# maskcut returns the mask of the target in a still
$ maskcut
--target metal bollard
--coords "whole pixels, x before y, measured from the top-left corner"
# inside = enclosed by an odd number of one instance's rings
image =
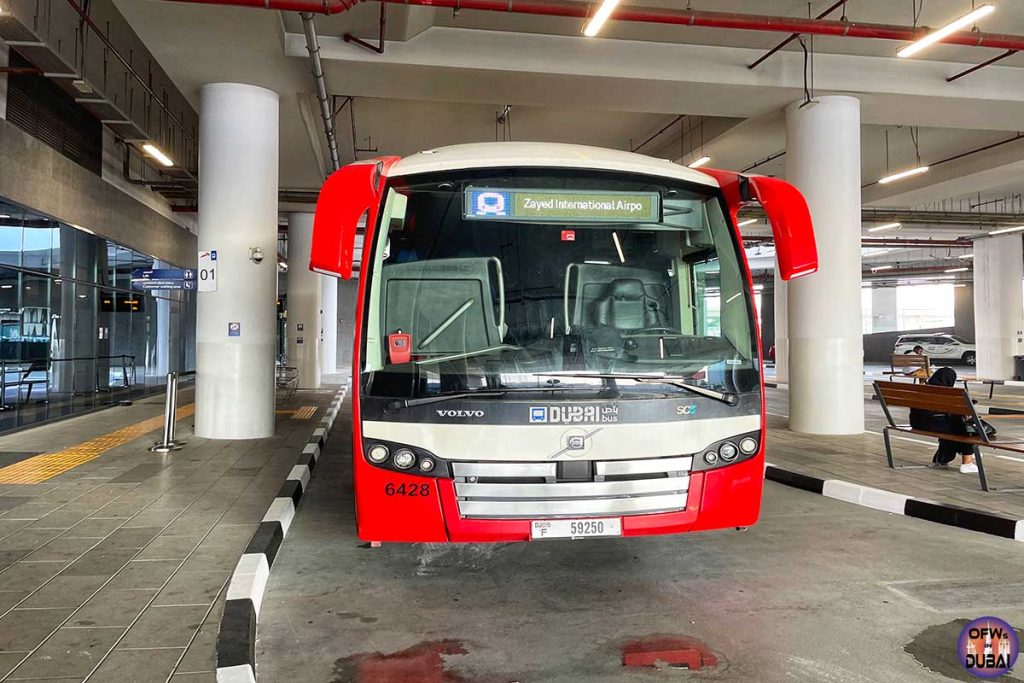
[[[166,389],[164,425],[162,440],[149,447],[150,452],[165,453],[181,449],[185,442],[174,440],[177,394],[177,373],[171,371],[167,376],[167,385]]]

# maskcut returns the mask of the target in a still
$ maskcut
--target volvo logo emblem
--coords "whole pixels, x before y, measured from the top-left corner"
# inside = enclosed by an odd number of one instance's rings
[[[570,435],[567,440],[567,446],[568,450],[583,450],[586,446],[586,439],[584,435]]]

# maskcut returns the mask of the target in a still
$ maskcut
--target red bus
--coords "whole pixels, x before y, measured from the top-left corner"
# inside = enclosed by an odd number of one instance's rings
[[[353,277],[357,235],[362,234],[353,371],[353,462],[358,536],[370,542],[475,542],[663,534],[754,525],[759,515],[763,482],[765,421],[762,364],[752,284],[735,215],[745,202],[759,201],[773,228],[781,276],[787,279],[816,271],[817,257],[809,214],[801,194],[781,180],[712,170],[693,170],[664,160],[618,151],[563,144],[491,143],[451,146],[417,154],[355,162],[331,175],[319,193],[310,268],[345,278]]]

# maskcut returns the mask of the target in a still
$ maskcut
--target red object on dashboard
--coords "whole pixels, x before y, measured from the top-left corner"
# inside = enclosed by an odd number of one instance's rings
[[[411,335],[407,333],[402,333],[399,329],[399,332],[388,335],[388,341],[389,359],[392,364],[402,364],[410,362],[411,358]]]

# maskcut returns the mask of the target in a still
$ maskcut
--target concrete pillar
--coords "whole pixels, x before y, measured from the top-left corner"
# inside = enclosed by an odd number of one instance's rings
[[[6,119],[6,108],[8,84],[7,82],[8,78],[7,74],[0,74],[0,119]],[[0,67],[5,67],[9,65],[9,49],[4,41],[0,39]]]
[[[273,435],[275,420],[276,261],[279,128],[279,95],[263,88],[243,84],[217,83],[203,86],[200,95],[199,250],[217,250],[218,260],[218,291],[197,294],[197,370],[195,435],[206,438],[237,439],[263,438]],[[262,261],[252,258],[255,248],[262,252]]]
[[[288,324],[288,364],[298,368],[298,389],[318,389],[321,381],[321,371],[319,355],[321,321],[322,275],[309,269],[314,213],[290,213],[288,217],[288,288],[287,292]]]
[[[871,295],[872,299],[871,306],[873,320],[871,333],[890,332],[898,330],[897,298],[897,287],[879,287],[872,290]]]
[[[779,277],[778,268],[774,272],[774,322],[775,344],[776,349],[775,372],[777,383],[784,384],[789,383],[789,340],[788,317],[788,284]]]
[[[1020,232],[974,241],[974,310],[977,352],[977,377],[988,379],[1010,379],[1014,376],[1013,357],[1022,353],[1024,330],[1024,296],[1021,291],[1024,277],[1024,262],[1022,258],[1022,237]]]
[[[835,435],[863,433],[864,427],[863,342],[861,328],[861,208],[860,101],[848,96],[821,96],[817,104],[801,108],[796,102],[786,109],[787,139],[786,178],[802,191],[807,200],[814,224],[819,258],[819,272],[788,283],[790,429],[798,432]]]
[[[954,287],[954,334],[972,342],[976,339],[975,328],[974,303],[974,283],[967,283],[962,286],[958,285]]]
[[[773,285],[771,283],[765,287],[761,293],[761,306],[758,314],[761,333],[762,354],[767,360],[767,354],[769,350],[775,344],[775,314],[774,307],[775,291]]]
[[[326,375],[336,376],[338,369],[337,361],[338,343],[338,278],[322,275],[321,318],[321,337],[320,356],[322,373],[326,382]],[[330,381],[335,382],[340,381],[337,377],[332,377]]]

